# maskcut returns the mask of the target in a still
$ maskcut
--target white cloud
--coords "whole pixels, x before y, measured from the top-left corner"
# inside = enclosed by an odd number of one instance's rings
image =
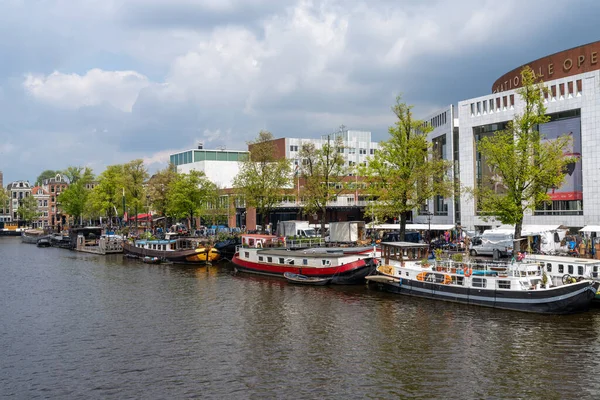
[[[136,100],[141,89],[148,87],[150,83],[146,77],[134,71],[105,71],[98,69],[91,69],[85,75],[71,74],[64,74],[56,71],[46,76],[40,75],[27,74],[23,83],[25,89],[38,100],[49,103],[62,108],[75,109],[87,106],[93,106],[105,104],[109,104],[122,111],[131,112],[132,107]]]

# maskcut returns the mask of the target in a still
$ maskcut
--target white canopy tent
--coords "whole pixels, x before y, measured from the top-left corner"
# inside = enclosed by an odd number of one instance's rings
[[[442,231],[451,230],[455,228],[455,226],[451,224],[406,224],[406,230],[408,231],[412,230],[421,231],[431,230],[432,231]],[[366,228],[372,228],[378,230],[400,230],[400,224],[377,224],[373,226],[370,224],[366,224]]]
[[[587,225],[578,231],[583,232],[600,232],[600,225]]]

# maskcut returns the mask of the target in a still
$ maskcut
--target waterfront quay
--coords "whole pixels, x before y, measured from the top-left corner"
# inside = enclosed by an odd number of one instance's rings
[[[232,264],[221,263],[210,266],[150,265],[115,254],[103,256],[54,248],[38,248],[13,237],[0,237],[0,321],[0,345],[4,349],[0,378],[0,395],[4,398],[87,398],[110,399],[135,398],[209,398],[246,399],[250,398],[339,399],[455,398],[460,399],[501,398],[591,398],[600,391],[595,366],[600,356],[600,310],[565,316],[534,315],[393,295],[371,290],[364,285],[316,287],[291,285],[280,279],[233,273]]]

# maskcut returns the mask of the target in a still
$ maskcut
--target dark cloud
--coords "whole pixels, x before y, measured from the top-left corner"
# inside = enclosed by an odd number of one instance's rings
[[[90,165],[99,173],[108,165],[192,147],[201,139],[209,147],[225,146],[231,149],[244,149],[262,128],[272,131],[276,137],[316,137],[334,131],[340,125],[372,131],[374,140],[386,140],[388,127],[394,120],[389,109],[398,93],[421,114],[461,100],[490,93],[492,83],[504,73],[539,57],[599,39],[595,27],[600,4],[590,0],[547,6],[544,1],[468,1],[464,2],[371,0],[309,2],[253,1],[234,0],[201,4],[185,0],[127,0],[117,9],[108,2],[95,1],[69,4],[51,1],[33,6],[16,2],[4,8],[0,16],[0,167],[6,180],[33,179],[44,169],[61,169],[71,165]],[[27,90],[22,83],[28,74],[40,74],[45,97]],[[105,71],[134,71],[139,75],[100,74],[94,77],[86,73],[95,67]],[[141,89],[107,90],[126,85],[128,76],[139,80]],[[50,81],[46,77],[57,69],[61,79]]]

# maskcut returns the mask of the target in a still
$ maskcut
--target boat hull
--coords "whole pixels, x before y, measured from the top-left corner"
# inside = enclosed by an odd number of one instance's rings
[[[278,277],[284,277],[285,273],[304,275],[308,277],[323,278],[329,278],[331,284],[346,285],[365,283],[365,277],[374,272],[377,265],[375,259],[371,258],[366,258],[342,265],[324,267],[320,268],[316,267],[302,267],[290,265],[272,264],[249,261],[241,259],[237,253],[233,258],[232,262],[236,265],[236,269],[241,272],[259,274]]]
[[[545,314],[569,314],[588,310],[600,284],[600,282],[585,281],[543,290],[530,290],[522,291],[461,287],[401,278],[378,275],[366,278],[369,284],[381,290],[393,293],[419,297],[508,310]]]
[[[155,257],[175,263],[196,264],[217,261],[220,256],[218,250],[211,248],[203,248],[179,250],[167,251],[149,249],[137,247],[128,242],[123,242],[123,250],[125,254],[133,255],[142,258],[147,256],[150,257]]]
[[[32,244],[37,244],[38,240],[43,239],[49,239],[51,235],[43,235],[45,234],[37,235],[28,234],[24,232],[23,232],[21,236],[21,240],[23,243]]]

